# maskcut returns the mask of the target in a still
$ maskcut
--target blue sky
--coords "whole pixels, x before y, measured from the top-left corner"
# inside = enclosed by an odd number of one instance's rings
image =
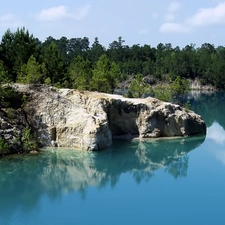
[[[12,1],[8,0],[1,3],[0,12],[0,35],[2,36],[9,27],[13,32],[19,27],[25,27],[36,37],[43,41],[49,36],[57,38],[64,36],[68,38],[77,37],[88,37],[92,45],[95,36],[99,38],[100,43],[106,47],[120,36],[125,40],[125,44],[129,45],[138,44],[142,45],[147,44],[155,47],[160,43],[171,43],[173,47],[179,46],[184,47],[188,44],[194,43],[198,48],[204,43],[210,43],[216,46],[225,45],[225,1],[215,0],[200,0],[196,1],[184,0],[134,0],[130,1],[126,0],[110,0],[106,1],[100,0],[78,0],[74,1],[70,0],[49,0],[27,1],[28,0]]]

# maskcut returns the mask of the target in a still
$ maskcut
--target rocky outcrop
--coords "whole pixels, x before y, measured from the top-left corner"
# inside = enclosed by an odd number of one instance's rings
[[[200,81],[199,79],[193,79],[195,80],[190,80],[190,87],[191,91],[195,91],[197,90],[203,92],[211,91],[215,91],[216,89],[214,86],[210,85],[203,85]]]
[[[26,108],[26,120],[37,133],[38,139],[43,146],[48,146],[55,145],[61,147],[73,147],[88,150],[97,150],[111,146],[113,138],[149,138],[164,137],[187,136],[206,132],[206,127],[204,122],[200,116],[191,111],[186,110],[178,105],[160,101],[154,98],[149,97],[144,99],[131,99],[120,96],[94,92],[82,92],[70,89],[58,89],[51,87],[40,85],[14,85],[12,86],[17,92],[27,95]]]
[[[29,125],[26,120],[26,115],[21,108],[16,109],[8,108],[1,108],[0,111],[0,137],[3,142],[1,142],[0,146],[0,156],[9,153],[16,153],[21,152],[23,151],[22,146],[22,136],[23,130],[24,128],[29,126]]]

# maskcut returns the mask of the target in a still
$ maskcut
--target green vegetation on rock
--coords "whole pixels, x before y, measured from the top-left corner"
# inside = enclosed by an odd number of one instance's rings
[[[3,155],[9,153],[10,149],[9,145],[5,142],[3,138],[0,137],[0,155]]]
[[[26,94],[17,93],[10,85],[2,85],[0,88],[0,120],[1,118],[0,125],[0,155],[11,154],[9,153],[25,152],[29,152],[33,150],[38,150],[38,145],[37,141],[26,120],[26,114],[25,110],[26,104],[28,97]]]
[[[36,150],[38,149],[37,142],[34,136],[31,132],[31,129],[27,127],[25,127],[22,132],[22,142],[23,148],[26,152],[30,152],[31,151]]]

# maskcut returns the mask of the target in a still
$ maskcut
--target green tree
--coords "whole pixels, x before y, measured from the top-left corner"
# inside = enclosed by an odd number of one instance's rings
[[[167,102],[172,100],[172,96],[171,89],[169,85],[167,86],[160,85],[158,86],[156,87],[158,88],[154,88],[153,93],[154,93],[154,97],[162,101],[166,101]]]
[[[71,64],[68,70],[69,72],[69,76],[72,82],[72,87],[77,89],[80,90],[87,90],[89,89],[89,85],[92,77],[92,71],[90,62],[87,59],[86,61],[80,56],[79,56],[75,58]]]
[[[20,29],[19,28],[13,33],[8,29],[3,36],[1,41],[0,52],[0,60],[2,60],[7,71],[8,71],[9,77],[10,80],[15,82],[16,80],[17,74],[23,64],[26,64],[31,55],[35,54],[36,50],[37,44],[36,40],[33,35],[30,34],[28,30],[27,31],[24,27]]]
[[[121,36],[119,38],[118,36],[118,41],[114,41],[111,43],[109,45],[107,52],[107,54],[109,58],[112,62],[118,63],[123,61],[123,51],[124,45],[122,44],[126,41],[123,40]]]
[[[136,74],[136,77],[131,83],[129,87],[128,93],[128,97],[136,97],[138,98],[143,97],[144,94],[151,94],[152,92],[152,90],[149,84],[146,84],[143,78],[143,75],[142,74],[138,74],[137,76]]]
[[[199,79],[200,79],[203,84],[212,83],[213,83],[214,77],[213,79],[214,74],[213,69],[214,59],[216,55],[216,51],[213,45],[209,44],[210,43],[205,43],[199,48],[197,52],[198,62],[198,71],[197,69]]]
[[[170,88],[171,88],[172,96],[176,99],[178,98],[176,97],[181,97],[181,104],[184,104],[184,95],[188,92],[190,91],[190,83],[188,79],[180,78],[178,75],[177,78],[171,83]]]
[[[97,62],[93,70],[93,75],[92,79],[90,83],[90,89],[96,91],[109,93],[113,93],[113,91],[117,84],[118,80],[120,80],[120,71],[118,67],[114,62],[112,63],[105,54],[101,56]]]
[[[62,59],[63,64],[68,65],[69,65],[70,61],[70,58],[68,54],[69,50],[69,40],[65,37],[64,36],[62,37],[58,40],[55,40],[56,45],[59,50],[60,54],[60,55]]]
[[[225,90],[225,63],[224,59],[225,55],[225,48],[223,47],[221,48],[219,48],[216,54],[213,54],[211,58],[212,58],[212,64],[210,68],[210,73],[213,74],[211,83],[216,87],[216,88]]]
[[[99,42],[98,38],[96,36],[95,39],[90,49],[89,54],[89,59],[91,63],[96,63],[100,57],[101,55],[105,54],[106,50]]]
[[[34,56],[32,55],[29,59],[27,63],[22,66],[20,72],[18,73],[17,82],[26,83],[24,84],[35,83],[43,83],[46,71],[45,65],[43,64],[39,65],[36,60]]]
[[[76,57],[79,56],[81,56],[86,59],[87,58],[87,54],[89,49],[89,45],[90,43],[88,38],[86,37],[82,37],[84,38],[71,38],[68,42],[68,51],[67,51],[69,59],[72,60]]]
[[[44,47],[43,58],[43,63],[45,64],[46,70],[46,77],[49,77],[51,81],[52,84],[55,84],[59,82],[64,79],[64,73],[63,75],[64,70],[61,56],[59,50],[54,42],[50,42],[52,43],[45,48]]]
[[[153,89],[154,97],[156,98],[163,101],[178,101],[178,103],[180,98],[181,100],[181,104],[184,104],[184,95],[188,92],[190,91],[190,84],[189,80],[182,78],[181,79],[178,75],[176,78],[171,84],[167,85],[161,85]],[[190,107],[188,102],[186,106],[186,108]]]
[[[3,61],[0,60],[0,83],[10,83],[12,81],[9,76],[8,72],[5,68]]]

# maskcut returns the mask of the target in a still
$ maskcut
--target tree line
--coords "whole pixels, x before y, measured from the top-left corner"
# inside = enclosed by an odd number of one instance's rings
[[[109,44],[107,48],[102,45],[96,37],[92,45],[87,37],[79,38],[69,38],[63,37],[56,39],[50,36],[42,42],[31,34],[24,27],[18,29],[14,32],[7,30],[2,37],[0,44],[0,83],[7,83],[15,82],[22,83],[38,83],[52,85],[59,87],[74,88],[81,90],[91,90],[112,93],[119,83],[126,81],[128,75],[132,75],[141,81],[141,78],[150,75],[151,79],[150,83],[156,82],[161,80],[171,82],[175,81],[178,77],[181,79],[194,79],[198,78],[203,84],[209,84],[219,89],[225,89],[225,47],[221,46],[215,47],[213,44],[207,43],[202,44],[201,47],[196,48],[194,44],[187,45],[183,48],[176,46],[175,48],[169,43],[164,44],[160,43],[155,47],[146,44],[142,46],[138,44],[131,46],[126,45],[124,40],[120,37]]]

